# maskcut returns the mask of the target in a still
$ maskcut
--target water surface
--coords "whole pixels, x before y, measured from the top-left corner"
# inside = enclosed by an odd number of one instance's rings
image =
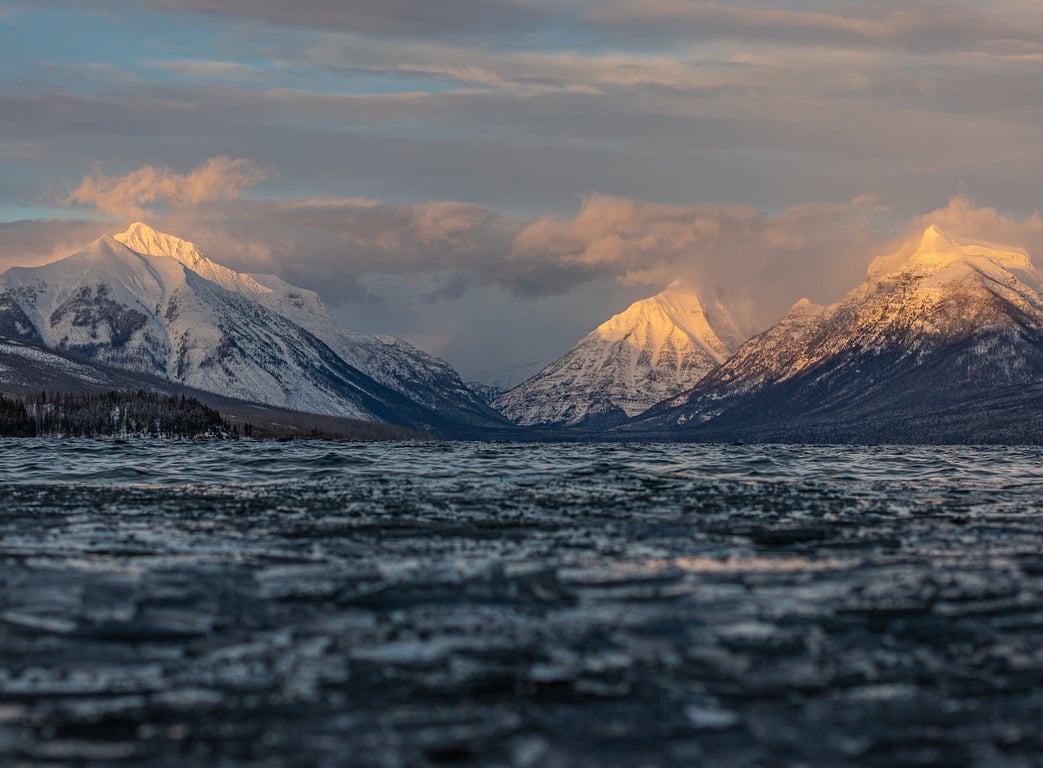
[[[732,766],[864,765],[1027,766],[1043,763],[1043,453],[1040,449],[437,443],[391,444],[9,440],[0,448],[0,763],[33,765]]]

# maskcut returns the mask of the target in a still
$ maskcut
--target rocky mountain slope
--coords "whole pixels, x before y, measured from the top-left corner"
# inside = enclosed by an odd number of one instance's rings
[[[531,378],[496,399],[492,405],[518,425],[606,426],[643,412],[658,402],[688,389],[727,359],[744,336],[720,302],[703,302],[696,293],[674,284],[659,294],[637,302],[584,337],[571,350]]]
[[[703,438],[894,442],[987,442],[993,439],[1039,441],[1038,421],[1030,412],[1043,378],[1043,278],[1023,251],[985,244],[955,241],[931,226],[916,243],[871,267],[865,282],[837,303],[823,308],[801,300],[777,325],[744,344],[731,359],[700,382],[693,390],[657,406],[627,429],[667,431],[694,439]],[[1026,404],[1020,417],[1018,402]]]
[[[192,244],[137,224],[115,237],[104,236],[84,250],[58,262],[34,268],[12,268],[0,276],[0,335],[79,356],[84,360],[153,375],[193,388],[291,410],[438,429],[460,424],[498,424],[498,417],[475,398],[448,366],[402,344],[403,354],[396,355],[397,345],[358,335],[359,357],[372,362],[373,377],[346,360],[351,333],[339,336],[315,295],[280,282],[277,290],[206,259]],[[416,378],[426,374],[427,387],[418,400],[411,396],[412,381],[396,378],[401,371]],[[365,354],[366,346],[390,350],[383,355]]]

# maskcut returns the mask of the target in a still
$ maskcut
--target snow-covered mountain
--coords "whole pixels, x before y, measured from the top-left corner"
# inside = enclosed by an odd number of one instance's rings
[[[453,423],[497,423],[496,415],[482,406],[447,365],[406,345],[337,331],[315,294],[268,277],[273,286],[210,261],[192,244],[137,223],[120,235],[102,237],[84,250],[58,262],[34,268],[12,268],[0,276],[0,334],[80,356],[92,361],[150,374],[205,391],[294,410],[434,428]],[[373,377],[346,360],[352,338],[358,341],[357,359],[368,361],[377,373]],[[426,381],[417,398],[407,394],[416,378]],[[390,350],[382,356],[365,351],[370,348]],[[444,392],[439,389],[441,381],[449,382]],[[453,405],[460,402],[459,419]]]
[[[324,343],[346,362],[385,386],[405,396],[446,419],[474,426],[495,425],[500,421],[499,416],[467,386],[449,363],[425,352],[396,337],[371,335],[339,327],[332,319],[317,293],[291,284],[274,275],[237,273],[211,261],[202,255],[193,244],[172,236],[159,233],[142,223],[136,223],[116,238],[137,252],[152,256],[169,256],[230,291],[246,296],[306,330]]]
[[[727,359],[744,337],[721,302],[703,302],[696,293],[675,283],[659,294],[635,303],[585,336],[570,351],[527,380],[495,400],[492,405],[518,425],[604,426],[638,414],[659,402],[688,389]]]
[[[1018,392],[1043,382],[1043,280],[1024,251],[999,246],[953,240],[930,226],[918,241],[872,266],[865,282],[835,304],[820,308],[803,299],[776,325],[743,345],[729,361],[702,380],[692,391],[660,404],[630,428],[680,430],[705,435],[790,439],[947,440],[970,441],[999,429],[979,407],[999,396],[1010,407]]]

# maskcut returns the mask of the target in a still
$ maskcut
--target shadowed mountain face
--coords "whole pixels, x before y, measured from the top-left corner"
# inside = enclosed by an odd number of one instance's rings
[[[240,274],[208,260],[193,244],[137,224],[115,237],[103,237],[81,252],[43,267],[12,269],[0,276],[0,331],[4,335],[114,367],[147,374],[220,395],[292,410],[439,429],[458,425],[496,425],[504,423],[464,386],[450,366],[395,339],[376,338],[337,329],[316,295],[270,277]]]
[[[1010,249],[952,241],[932,226],[917,244],[873,266],[865,282],[836,304],[822,308],[801,300],[777,325],[743,345],[728,362],[708,375],[693,390],[655,407],[627,429],[638,431],[665,431],[693,438],[849,441],[945,442],[1038,441],[1043,438],[1036,415],[1043,375],[1043,302],[1040,276],[1024,253]]]
[[[528,380],[496,399],[492,404],[513,421],[522,425],[605,426],[619,423],[690,387],[726,360],[743,336],[725,308],[717,302],[703,302],[695,292],[673,285],[662,293],[635,303],[621,313],[612,317],[577,343],[573,349]]]

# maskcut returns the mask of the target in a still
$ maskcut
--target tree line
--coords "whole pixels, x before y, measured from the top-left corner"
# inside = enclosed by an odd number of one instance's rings
[[[42,392],[24,399],[10,399],[0,395],[0,435],[28,437],[159,437],[186,438],[203,436],[218,437],[235,437],[239,430],[224,422],[220,413],[197,400],[183,395],[166,395],[140,390],[136,392],[111,392],[100,394],[75,394]]]

